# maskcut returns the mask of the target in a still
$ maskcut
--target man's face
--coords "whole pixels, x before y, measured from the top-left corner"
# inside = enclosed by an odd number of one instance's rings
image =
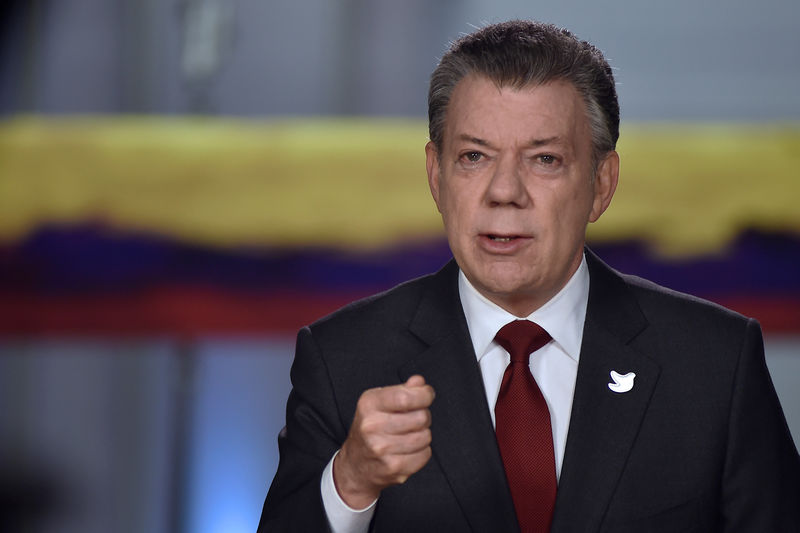
[[[484,76],[470,75],[459,82],[453,92],[447,111],[441,154],[431,142],[426,147],[427,167],[431,192],[442,217],[449,244],[458,264],[468,279],[484,296],[517,316],[526,316],[545,303],[564,286],[580,264],[587,224],[598,219],[610,202],[616,186],[619,166],[617,153],[612,152],[599,163],[596,175],[592,181],[592,149],[590,129],[582,98],[569,82],[558,81],[522,89],[500,88]]]

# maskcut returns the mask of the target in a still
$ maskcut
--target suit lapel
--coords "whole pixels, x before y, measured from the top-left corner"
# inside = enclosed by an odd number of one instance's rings
[[[439,464],[473,531],[518,531],[513,505],[507,485],[490,418],[481,376],[458,295],[457,267],[453,261],[436,276],[422,300],[410,330],[427,344],[429,348],[397,369],[402,380],[416,373],[423,375],[436,391],[436,398],[431,408],[434,458]]]
[[[631,347],[630,342],[647,327],[647,322],[630,290],[622,279],[587,250],[590,273],[590,293],[567,442],[558,492],[552,532],[598,531],[637,434],[659,375],[660,368],[656,363]],[[633,388],[629,392],[617,393],[608,388],[612,369],[622,374],[636,372]]]
[[[633,295],[622,278],[587,250],[590,278],[590,292],[568,437],[552,528],[552,533],[598,531],[637,434],[661,370],[656,363],[629,345],[648,325]],[[397,368],[402,381],[416,373],[422,374],[437,392],[432,408],[433,453],[474,531],[518,531],[513,504],[507,485],[488,410],[481,376],[458,295],[457,281],[458,267],[452,262],[436,275],[423,297],[410,327],[411,331],[427,345],[427,349]],[[608,387],[611,370],[636,373],[633,389],[625,393],[613,393]]]

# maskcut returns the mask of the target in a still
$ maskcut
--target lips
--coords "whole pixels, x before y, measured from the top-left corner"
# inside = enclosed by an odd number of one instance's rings
[[[494,254],[499,254],[503,255],[514,254],[522,250],[532,237],[515,234],[491,233],[483,233],[479,235],[479,241],[483,249],[488,252]]]
[[[509,242],[514,239],[519,238],[516,236],[502,236],[490,234],[486,236],[494,242]]]
[[[509,242],[513,240],[527,238],[526,236],[514,234],[487,233],[486,233],[481,235],[495,242]]]

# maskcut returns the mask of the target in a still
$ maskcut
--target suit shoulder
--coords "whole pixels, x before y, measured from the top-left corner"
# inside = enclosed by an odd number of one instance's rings
[[[698,297],[673,290],[634,276],[623,275],[623,280],[632,292],[647,325],[637,338],[637,345],[652,358],[660,363],[664,376],[674,375],[678,381],[685,379],[686,369],[690,368],[699,375],[715,375],[714,381],[725,388],[734,377],[742,357],[763,359],[763,339],[757,322],[725,307]],[[708,383],[697,383],[697,387],[706,387]]]
[[[693,295],[674,290],[637,276],[626,274],[619,274],[636,296],[642,309],[651,319],[655,317],[669,317],[673,320],[682,321],[708,321],[740,327],[753,320],[737,312],[718,304]]]

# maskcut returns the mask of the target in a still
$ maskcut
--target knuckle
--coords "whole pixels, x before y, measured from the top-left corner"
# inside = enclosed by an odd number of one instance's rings
[[[371,411],[374,402],[373,397],[374,395],[370,389],[361,394],[357,402],[356,408],[357,412],[361,412],[363,413]]]
[[[367,417],[361,421],[360,425],[360,429],[362,433],[367,434],[373,434],[378,432],[381,426],[381,422],[378,418],[374,417]]]
[[[407,391],[403,389],[397,389],[394,398],[394,403],[399,409],[404,410],[408,409],[411,404],[411,400],[409,395]]]
[[[370,451],[373,450],[375,444],[374,439],[371,435],[365,433],[360,435],[360,440],[364,448]]]
[[[431,457],[432,455],[432,451],[429,445],[422,450],[421,450],[419,454],[420,462],[420,468],[426,464]]]
[[[428,446],[431,444],[432,440],[432,433],[430,429],[426,429],[422,432],[421,436],[421,440],[423,445]]]
[[[433,388],[429,385],[426,385],[424,389],[425,398],[429,403],[432,402],[435,397],[435,392]]]
[[[417,412],[416,414],[415,421],[418,427],[422,428],[426,428],[430,426],[430,414],[429,410],[425,409]]]
[[[383,457],[388,454],[389,449],[389,445],[384,441],[380,441],[382,442],[377,442],[372,444],[370,448],[372,450],[373,454],[379,457]]]
[[[383,459],[383,463],[385,468],[389,475],[393,476],[397,473],[398,469],[398,461],[397,457],[393,456],[388,456]]]
[[[431,439],[430,433],[426,429],[415,433],[412,439],[409,440],[409,447],[414,449],[416,451],[420,451],[426,447],[430,445]]]

